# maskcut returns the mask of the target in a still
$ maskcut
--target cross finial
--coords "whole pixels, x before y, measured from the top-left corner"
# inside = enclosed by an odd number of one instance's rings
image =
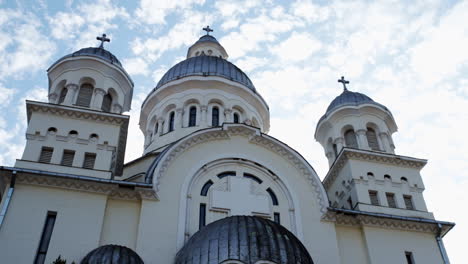
[[[206,35],[209,35],[210,32],[213,32],[213,29],[210,28],[209,25],[204,28],[202,29],[207,32]]]
[[[347,84],[349,84],[349,81],[345,80],[344,76],[342,76],[341,79],[338,79],[338,82],[342,83],[343,85],[344,90],[347,91],[346,83]]]
[[[96,39],[100,41],[101,41],[101,43],[99,47],[100,48],[104,48],[103,46],[104,42],[110,42],[110,39],[108,38],[106,38],[106,34],[102,34],[102,35],[100,38],[99,35]]]

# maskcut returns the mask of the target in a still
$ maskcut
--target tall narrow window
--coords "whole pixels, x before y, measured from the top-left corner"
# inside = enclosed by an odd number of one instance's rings
[[[50,163],[52,156],[53,152],[53,148],[49,147],[42,147],[38,162],[45,163]]]
[[[188,126],[191,127],[195,126],[196,124],[196,117],[197,111],[196,107],[191,107],[189,110],[189,122]]]
[[[42,264],[45,262],[46,256],[51,238],[56,219],[57,212],[48,212],[45,223],[40,240],[38,249],[34,263],[35,264]]]
[[[239,123],[239,114],[238,113],[234,113],[233,118],[233,122],[235,123]]]
[[[353,204],[351,196],[350,196],[347,201],[350,209],[353,209]]]
[[[267,191],[271,198],[273,206],[274,205],[278,205],[278,203],[279,205],[278,200],[276,195],[271,188],[269,188],[265,191]]]
[[[209,189],[213,184],[213,181],[209,180],[204,184],[204,185],[201,190],[200,195],[203,196],[207,196]]]
[[[406,209],[410,210],[414,210],[414,204],[413,206],[412,196],[409,195],[405,195],[403,196]]]
[[[345,141],[347,147],[356,148],[358,148],[357,140],[356,137],[355,132],[351,129],[349,130],[347,130],[344,135]]]
[[[66,166],[72,166],[74,158],[75,152],[76,151],[68,150],[64,150],[62,158],[61,165]]]
[[[212,110],[212,126],[219,126],[219,109],[217,107],[213,107]]]
[[[378,194],[377,191],[373,191],[369,190],[369,195],[371,204],[374,205],[380,205],[378,198]]]
[[[206,225],[206,204],[201,203],[200,205],[199,218],[199,229],[200,229]]]
[[[96,156],[96,154],[94,153],[85,153],[83,165],[83,168],[89,169],[93,169],[95,164]]]
[[[394,208],[398,207],[396,206],[395,195],[392,193],[386,193],[386,197],[387,201],[389,207]]]
[[[90,84],[83,84],[80,88],[77,99],[76,104],[76,105],[85,107],[89,107],[90,105],[91,100],[93,91],[93,86]]]
[[[63,88],[60,93],[58,104],[59,104],[63,103],[67,94],[68,90],[67,88]]]
[[[274,222],[277,222],[275,223],[281,224],[280,221],[280,213],[276,212],[274,214]]]
[[[380,150],[378,141],[376,133],[374,129],[368,127],[366,133],[366,135],[369,146],[372,150]]]
[[[109,94],[105,94],[107,95],[104,95],[101,108],[102,111],[109,112],[111,111],[112,100],[112,96]]]
[[[413,264],[415,263],[414,260],[412,252],[405,252],[405,256],[407,263],[408,264]]]
[[[171,112],[169,118],[169,125],[168,132],[170,132],[174,130],[174,125],[175,113],[173,112]]]
[[[331,145],[333,146],[333,149],[335,157],[335,159],[338,155],[337,145],[335,144]]]
[[[155,134],[156,136],[159,129],[159,124],[156,120],[154,132],[154,136]]]

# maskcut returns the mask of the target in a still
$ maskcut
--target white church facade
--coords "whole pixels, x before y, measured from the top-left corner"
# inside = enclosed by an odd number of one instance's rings
[[[345,90],[334,99],[317,124],[315,138],[322,146],[330,168],[323,180],[300,154],[285,143],[268,135],[270,124],[269,107],[247,75],[228,60],[228,54],[206,27],[207,33],[188,49],[187,58],[174,66],[164,75],[142,104],[139,125],[145,139],[143,156],[124,164],[128,127],[130,117],[122,113],[130,110],[134,85],[132,79],[115,56],[103,47],[106,36],[100,36],[101,46],[82,49],[59,59],[47,70],[49,83],[48,102],[26,101],[28,123],[25,151],[12,167],[0,166],[0,263],[52,263],[59,255],[69,263],[74,263],[236,264],[336,264],[380,264],[449,263],[441,238],[455,225],[450,222],[436,220],[426,206],[423,195],[424,185],[420,172],[427,160],[396,154],[392,134],[397,131],[397,124],[388,108],[363,94],[348,90],[344,78],[339,79]]]

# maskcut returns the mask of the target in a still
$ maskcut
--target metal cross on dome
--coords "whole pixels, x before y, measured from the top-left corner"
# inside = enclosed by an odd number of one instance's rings
[[[106,37],[106,34],[102,34],[102,35],[100,38],[99,35],[96,39],[100,41],[101,41],[101,43],[99,47],[100,48],[104,48],[103,46],[104,42],[110,42],[110,39]]]
[[[345,80],[344,76],[342,76],[341,79],[338,79],[338,82],[342,83],[343,85],[344,90],[347,91],[346,83],[347,84],[349,84],[349,81]]]
[[[209,35],[210,32],[213,32],[213,29],[210,28],[209,25],[204,28],[202,29],[207,32],[206,35]]]

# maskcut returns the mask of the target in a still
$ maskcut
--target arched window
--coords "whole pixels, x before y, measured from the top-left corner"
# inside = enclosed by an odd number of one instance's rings
[[[112,101],[112,97],[109,93],[105,95],[104,95],[102,103],[101,110],[105,111],[106,112],[110,112],[111,108]]]
[[[159,124],[156,120],[154,132],[154,136],[155,134],[156,136],[159,129]]]
[[[233,118],[233,122],[235,123],[239,123],[239,114],[238,113],[234,113]]]
[[[58,104],[62,104],[64,101],[67,94],[68,90],[67,88],[63,88],[60,93]]]
[[[175,113],[173,112],[171,112],[169,118],[169,123],[168,132],[170,132],[174,130],[174,123]]]
[[[350,129],[346,131],[344,135],[345,141],[347,147],[356,148],[358,148],[357,140],[355,134],[354,130]]]
[[[391,176],[387,174],[385,175],[384,176],[384,180],[390,180],[391,182]]]
[[[219,111],[218,107],[213,107],[212,110],[212,126],[219,126]]]
[[[196,107],[192,106],[191,108],[190,106],[189,115],[189,122],[188,126],[191,127],[197,126],[196,125],[196,117],[197,111]]]
[[[76,102],[77,107],[78,106],[89,107],[90,105],[91,100],[93,92],[93,86],[90,84],[84,83],[80,88]]]
[[[369,146],[372,150],[380,150],[378,141],[376,133],[374,129],[368,127],[366,133],[366,135]]]

